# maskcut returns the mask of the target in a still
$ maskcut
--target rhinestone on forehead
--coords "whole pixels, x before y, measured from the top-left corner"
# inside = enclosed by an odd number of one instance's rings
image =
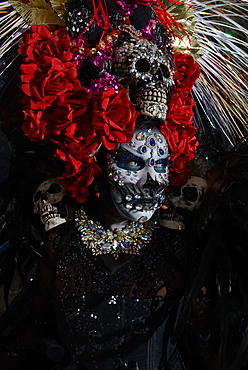
[[[163,156],[165,154],[165,150],[158,146],[163,143],[163,138],[161,134],[152,132],[152,131],[153,130],[149,129],[146,131],[140,131],[135,135],[135,139],[138,141],[145,141],[145,143],[138,148],[138,152],[142,154],[145,154],[149,148],[153,153],[153,149],[157,149],[157,153],[159,156]]]
[[[137,140],[141,141],[146,139],[149,134],[147,131],[143,131],[145,132],[138,132],[135,137]]]

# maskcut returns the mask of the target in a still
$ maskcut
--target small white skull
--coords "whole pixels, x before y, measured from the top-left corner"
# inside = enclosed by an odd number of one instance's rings
[[[115,75],[123,85],[130,85],[135,84],[136,88],[133,98],[130,96],[131,100],[139,106],[142,115],[146,115],[155,119],[165,120],[167,111],[167,94],[173,84],[172,73],[170,63],[166,58],[163,52],[153,43],[143,39],[134,38],[124,42],[121,46],[116,49],[114,60],[114,73]]]
[[[165,211],[160,213],[160,217],[159,221],[162,226],[172,229],[180,230],[185,228],[185,218],[184,220],[185,211],[193,212],[195,210],[199,208],[204,199],[204,195],[208,188],[206,180],[202,178],[195,176],[191,176],[188,180],[186,184],[180,187],[176,187],[169,192],[164,202],[169,209]]]
[[[69,197],[66,191],[61,185],[59,180],[55,178],[52,178],[40,184],[35,193],[33,197],[34,207],[34,213],[39,213],[42,222],[45,226],[45,231],[47,231],[72,219],[73,219],[73,209],[67,204]]]

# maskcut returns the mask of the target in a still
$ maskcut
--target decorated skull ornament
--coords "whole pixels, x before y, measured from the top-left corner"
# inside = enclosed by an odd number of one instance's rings
[[[42,222],[45,226],[45,232],[51,229],[72,219],[73,219],[73,212],[72,208],[68,204],[69,197],[65,189],[61,185],[59,180],[55,178],[47,180],[41,184],[40,184],[35,193],[33,198],[34,206],[34,213],[39,213]]]
[[[124,42],[121,46],[116,49],[114,61],[114,73],[115,75],[122,85],[129,84],[130,89],[135,84],[134,95],[130,94],[131,98],[140,109],[142,115],[161,120],[165,120],[167,111],[167,95],[173,84],[172,74],[172,70],[169,62],[162,51],[154,44],[144,39],[135,38]]]
[[[160,211],[159,223],[163,226],[172,229],[176,229],[178,230],[185,229],[185,217],[188,212],[192,212],[199,208],[204,199],[204,195],[208,188],[206,180],[197,176],[191,176],[185,185],[178,187],[176,187],[170,191],[166,197],[164,202],[168,209],[164,211]]]
[[[108,176],[110,184],[110,190],[113,201],[119,213],[127,219],[143,222],[149,220],[157,209],[161,206],[165,190],[168,185],[168,146],[166,140],[157,128],[148,126],[135,130],[132,140],[127,143],[119,144],[116,149],[108,154]]]

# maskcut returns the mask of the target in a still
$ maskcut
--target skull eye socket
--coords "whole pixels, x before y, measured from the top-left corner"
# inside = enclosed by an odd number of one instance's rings
[[[41,197],[42,192],[40,191],[38,191],[34,196],[34,201],[37,202]]]
[[[196,188],[192,187],[185,187],[183,190],[183,195],[185,199],[191,202],[197,201],[196,200],[198,196],[198,193]]]
[[[174,187],[172,191],[173,195],[179,197],[181,194],[181,187],[179,186],[175,186],[177,187]]]
[[[55,183],[51,184],[51,185],[48,190],[48,193],[52,194],[61,192],[61,186],[58,184]]]
[[[145,73],[150,71],[150,64],[144,57],[143,59],[139,59],[135,64],[135,67],[138,72],[143,72]]]
[[[170,73],[168,68],[165,64],[161,64],[160,68],[161,68],[162,73],[163,77],[168,78],[170,77]]]

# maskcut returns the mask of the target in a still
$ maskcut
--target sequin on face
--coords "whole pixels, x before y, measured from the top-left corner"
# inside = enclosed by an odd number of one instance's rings
[[[168,146],[166,140],[157,128],[152,128],[147,127],[146,129],[139,129],[135,130],[132,140],[128,143],[119,144],[115,151],[109,152],[108,157],[108,174],[112,198],[117,209],[122,216],[135,221],[142,219],[144,221],[149,220],[162,203],[164,191],[168,184]],[[131,201],[126,200],[131,197]],[[119,186],[121,181],[121,187]]]

